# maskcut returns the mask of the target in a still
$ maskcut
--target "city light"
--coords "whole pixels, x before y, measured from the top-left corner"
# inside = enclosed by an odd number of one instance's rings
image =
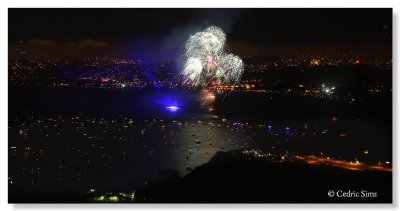
[[[95,198],[95,201],[102,202],[106,199],[105,198],[104,196],[99,196]]]
[[[317,66],[320,65],[320,60],[316,59],[312,59],[311,61],[311,65],[313,66]]]
[[[328,86],[324,84],[322,84],[322,86],[321,90],[322,90],[324,94],[329,95],[333,94],[335,89],[337,88],[334,86]]]
[[[109,199],[111,202],[115,202],[119,200],[120,199],[116,196],[110,196]]]

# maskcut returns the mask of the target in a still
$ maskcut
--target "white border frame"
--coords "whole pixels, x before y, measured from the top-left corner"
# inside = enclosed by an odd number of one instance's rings
[[[399,139],[399,126],[398,122],[399,116],[398,110],[399,102],[399,81],[398,64],[399,60],[398,53],[399,46],[398,39],[398,30],[399,26],[398,15],[398,10],[399,6],[398,0],[326,0],[268,0],[248,0],[244,1],[224,0],[203,0],[199,1],[177,0],[141,0],[143,1],[115,0],[111,1],[107,0],[71,0],[67,1],[43,0],[2,0],[0,10],[0,59],[1,63],[0,80],[0,92],[2,103],[0,103],[0,117],[1,152],[2,158],[0,161],[1,168],[0,187],[0,206],[6,210],[52,210],[56,209],[73,210],[122,209],[144,209],[148,210],[163,209],[190,209],[213,210],[244,209],[263,209],[282,210],[295,209],[306,210],[335,209],[339,210],[384,209],[399,209],[398,204],[398,172],[399,166],[398,159],[399,145],[397,142]],[[133,8],[162,7],[171,8],[180,7],[189,8],[193,7],[216,8],[250,8],[254,7],[269,8],[296,7],[294,8],[318,8],[323,7],[346,8],[365,8],[386,7],[393,8],[393,103],[393,204],[289,204],[148,204],[65,204],[40,204],[8,205],[8,198],[8,108],[8,8],[19,8],[21,7],[44,8],[57,7],[84,8],[125,8],[129,7]]]

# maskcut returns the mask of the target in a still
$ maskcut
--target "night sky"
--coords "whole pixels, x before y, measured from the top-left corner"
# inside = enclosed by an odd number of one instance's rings
[[[10,57],[18,55],[20,51],[26,51],[29,55],[55,57],[88,56],[108,55],[113,56],[134,57],[144,52],[157,54],[165,57],[178,55],[182,52],[183,43],[190,34],[201,30],[210,25],[215,25],[220,27],[226,32],[228,49],[241,56],[247,56],[256,54],[279,56],[293,55],[306,53],[315,54],[328,51],[332,52],[341,51],[363,56],[391,58],[392,34],[392,9],[9,9],[9,49]],[[389,37],[384,37],[384,26],[388,26]]]

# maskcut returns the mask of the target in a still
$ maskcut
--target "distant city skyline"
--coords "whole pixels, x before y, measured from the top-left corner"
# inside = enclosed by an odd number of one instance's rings
[[[381,9],[232,9],[106,9],[9,9],[9,58],[22,57],[43,57],[56,58],[86,56],[110,56],[130,58],[135,58],[149,54],[156,54],[161,57],[171,57],[172,59],[181,55],[184,42],[190,34],[212,25],[220,26],[226,33],[228,38],[227,43],[232,52],[242,56],[262,55],[267,56],[293,56],[303,54],[318,54],[326,52],[335,53],[349,53],[365,57],[373,57],[390,59],[392,50],[392,9],[388,8]]]

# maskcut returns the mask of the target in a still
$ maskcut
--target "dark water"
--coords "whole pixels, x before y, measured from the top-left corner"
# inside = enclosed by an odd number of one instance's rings
[[[9,109],[9,114],[17,114],[26,111],[42,114],[57,114],[70,115],[83,114],[87,116],[116,117],[114,116],[125,115],[137,118],[144,118],[148,119],[155,118],[186,119],[194,118],[206,118],[209,116],[200,111],[198,93],[188,91],[144,90],[130,90],[126,89],[110,90],[101,89],[63,88],[50,89],[42,88],[34,88],[30,89],[24,88],[13,88],[9,90],[9,100],[10,104]],[[180,109],[175,113],[165,108],[169,106],[176,106]]]
[[[221,118],[216,118],[201,109],[201,96],[195,92],[81,89],[14,89],[9,90],[9,177],[14,183],[10,190],[14,193],[33,195],[39,193],[58,194],[79,193],[91,188],[108,191],[141,187],[146,179],[158,177],[159,169],[175,169],[182,176],[188,173],[188,168],[193,168],[207,162],[219,151],[226,151],[238,149],[259,149],[279,156],[289,153],[295,153],[303,155],[321,155],[330,156],[338,159],[357,160],[374,164],[380,161],[391,161],[392,141],[390,124],[384,119],[367,119],[350,116],[339,117],[336,121],[332,121],[332,116],[328,114],[311,117],[292,118],[280,117],[279,112],[285,113],[285,110],[274,109],[274,118],[266,116],[236,119],[226,114]],[[175,112],[165,108],[172,105],[179,107]],[[368,155],[363,154],[365,150],[369,151]],[[347,134],[343,138],[340,134]]]

